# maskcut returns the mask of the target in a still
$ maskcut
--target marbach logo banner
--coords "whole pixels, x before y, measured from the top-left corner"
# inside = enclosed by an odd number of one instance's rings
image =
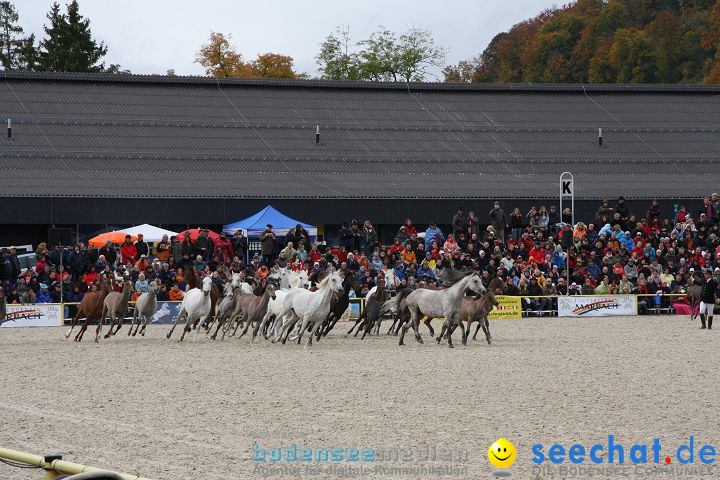
[[[602,296],[564,296],[558,297],[558,317],[588,317],[611,316],[625,316],[637,314],[637,298],[633,295],[606,295]]]
[[[7,311],[6,320],[2,323],[1,327],[44,327],[51,326],[53,327],[61,325],[61,306],[58,304],[44,304],[14,305],[7,305]]]

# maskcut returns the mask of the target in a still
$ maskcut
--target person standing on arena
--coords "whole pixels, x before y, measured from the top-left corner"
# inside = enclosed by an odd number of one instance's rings
[[[704,281],[701,296],[701,301],[699,311],[701,323],[701,329],[705,329],[707,323],[707,329],[712,329],[713,313],[718,291],[718,283],[712,276],[712,270],[708,268],[704,270]]]

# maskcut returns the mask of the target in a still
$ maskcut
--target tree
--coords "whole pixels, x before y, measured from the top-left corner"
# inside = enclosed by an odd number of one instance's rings
[[[399,61],[398,66],[399,73],[406,82],[424,80],[428,73],[428,69],[432,67],[441,67],[445,61],[447,49],[436,44],[429,30],[416,27],[412,27],[406,32],[400,35],[397,47],[398,53],[397,57]]]
[[[330,34],[321,45],[320,51],[315,60],[323,78],[338,80],[405,81],[424,81],[430,67],[442,67],[447,49],[437,46],[430,32],[425,29],[414,27],[399,35],[381,26],[369,38],[352,45],[349,36],[349,30],[338,27],[335,34]],[[361,47],[357,52],[351,52],[351,47]]]
[[[68,72],[99,72],[104,70],[104,63],[98,63],[107,52],[107,48],[103,42],[97,43],[92,37],[90,26],[90,21],[79,14],[79,6],[77,0],[73,0],[67,6],[67,12],[62,14],[58,3],[54,2],[47,16],[50,25],[44,27],[47,37],[40,42],[40,69],[47,71]]]
[[[245,62],[242,56],[230,42],[230,36],[215,32],[211,32],[208,44],[202,46],[197,54],[195,62],[205,67],[206,74],[216,77],[274,78],[298,78],[304,76],[293,70],[293,57],[272,53],[260,54],[253,62]]]
[[[0,1],[0,65],[5,70],[28,69],[28,62],[34,65],[36,54],[34,51],[34,34],[27,38],[22,38],[23,28],[18,24],[19,16],[12,3],[8,1]]]
[[[315,58],[318,69],[321,74],[321,78],[328,80],[361,80],[360,62],[358,54],[350,51],[355,45],[351,44],[349,32],[349,28],[344,28],[340,26],[336,28],[336,32],[328,35],[320,47],[320,51]]]
[[[294,61],[292,57],[273,53],[260,54],[252,63],[251,76],[262,78],[280,78],[293,79],[298,78],[298,74],[293,69],[293,63]]]
[[[110,64],[107,69],[104,70],[105,73],[116,74],[129,74],[133,73],[130,70],[126,69],[122,69],[122,67],[118,64]]]
[[[610,63],[617,73],[616,82],[621,83],[651,83],[655,82],[656,62],[655,54],[643,31],[633,28],[628,29],[622,29],[616,32],[615,39],[609,53]]]
[[[445,67],[442,72],[443,74],[445,83],[471,83],[477,74],[478,66],[471,61],[466,60],[462,60],[455,66],[450,65]]]
[[[229,42],[231,35],[225,36],[223,33],[211,32],[208,44],[202,46],[197,54],[195,62],[201,64],[205,69],[206,74],[215,77],[231,77],[242,76],[247,67],[242,57]]]

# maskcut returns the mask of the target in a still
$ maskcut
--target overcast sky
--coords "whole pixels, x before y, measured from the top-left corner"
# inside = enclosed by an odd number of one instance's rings
[[[448,48],[447,64],[453,64],[476,55],[483,50],[494,35],[556,3],[548,0],[458,0],[451,2],[408,0],[305,0],[209,0],[203,1],[171,0],[80,0],[80,13],[91,19],[91,28],[95,38],[104,41],[108,47],[105,64],[117,63],[133,72],[142,74],[163,73],[172,68],[180,75],[204,75],[202,67],[194,62],[195,54],[212,31],[232,34],[232,42],[247,60],[253,58],[259,53],[272,52],[293,56],[298,71],[316,75],[315,56],[324,37],[339,25],[349,26],[353,40],[364,39],[381,25],[399,33],[414,25],[428,28],[433,34],[437,43]],[[52,0],[14,0],[24,31],[42,37]]]

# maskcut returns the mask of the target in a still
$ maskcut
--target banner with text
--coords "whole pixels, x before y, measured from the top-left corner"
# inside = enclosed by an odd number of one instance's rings
[[[558,297],[558,317],[591,317],[614,316],[633,316],[637,314],[637,297],[633,295],[602,295],[598,296],[562,296]]]
[[[522,319],[522,306],[520,297],[498,295],[496,298],[499,304],[498,306],[494,307],[492,311],[488,314],[488,319],[500,320],[509,319]]]
[[[61,326],[61,304],[33,304],[21,305],[9,304],[6,308],[6,319],[1,323],[0,327],[36,327]]]

